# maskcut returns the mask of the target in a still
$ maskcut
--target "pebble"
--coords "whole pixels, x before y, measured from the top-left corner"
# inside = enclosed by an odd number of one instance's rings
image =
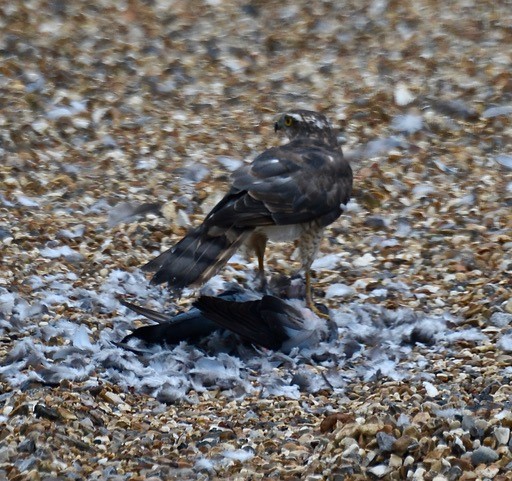
[[[490,324],[502,328],[512,324],[512,313],[495,312],[491,316],[489,320]],[[507,301],[510,302],[512,301]]]
[[[506,427],[496,427],[494,431],[494,435],[499,445],[505,445],[509,442],[510,436],[510,428]]]
[[[377,442],[380,450],[384,452],[390,452],[394,449],[394,445],[397,440],[394,436],[389,435],[384,432],[378,432],[376,436]]]
[[[477,466],[481,464],[488,464],[493,462],[499,459],[499,456],[496,451],[486,446],[482,446],[477,449],[471,453],[471,461],[474,466]]]
[[[377,477],[380,478],[384,477],[390,470],[389,466],[381,464],[370,468],[367,471]]]
[[[512,299],[510,299],[504,304],[504,308],[507,313],[512,314]]]

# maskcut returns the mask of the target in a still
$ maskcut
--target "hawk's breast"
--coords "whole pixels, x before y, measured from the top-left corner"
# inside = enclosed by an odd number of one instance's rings
[[[304,231],[304,224],[292,224],[288,225],[263,226],[258,228],[257,231],[265,235],[270,241],[277,242],[285,242],[292,241],[297,239],[301,236]]]

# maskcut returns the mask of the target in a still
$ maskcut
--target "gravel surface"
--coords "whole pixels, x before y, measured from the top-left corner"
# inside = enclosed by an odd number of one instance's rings
[[[512,469],[512,214],[512,3],[469,0],[451,2],[341,1],[96,1],[35,0],[0,4],[0,354],[0,480],[39,480],[300,479],[311,480],[508,480]],[[342,132],[355,173],[355,194],[347,213],[331,226],[314,267],[316,297],[329,307],[340,338],[313,354],[288,357],[262,350],[224,355],[239,362],[242,388],[205,382],[187,385],[180,395],[167,400],[157,396],[157,380],[129,380],[129,369],[105,355],[100,363],[97,353],[141,322],[121,308],[115,295],[128,295],[153,307],[186,308],[194,298],[191,291],[175,304],[162,289],[151,287],[137,269],[199,222],[226,190],[230,171],[280,140],[272,132],[275,114],[291,108],[310,108],[324,112]],[[269,252],[269,271],[287,276],[297,268],[292,245],[278,245]],[[224,279],[248,284],[255,265],[238,256],[222,273]],[[218,359],[203,346],[196,349],[203,358]],[[153,357],[136,361],[151,368]],[[273,391],[268,379],[281,380]]]

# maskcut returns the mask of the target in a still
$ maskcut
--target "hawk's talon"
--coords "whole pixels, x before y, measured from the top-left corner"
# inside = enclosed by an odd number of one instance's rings
[[[306,306],[317,316],[322,319],[330,320],[331,318],[330,317],[329,310],[325,305],[319,304],[312,304]],[[320,306],[327,310],[327,312],[325,312],[318,307],[316,306]]]
[[[267,279],[264,272],[260,271],[258,271],[254,277],[255,289],[256,290],[261,292],[265,294],[269,294],[269,288]]]

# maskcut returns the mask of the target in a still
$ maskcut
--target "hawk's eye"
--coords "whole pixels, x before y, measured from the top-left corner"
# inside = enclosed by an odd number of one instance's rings
[[[294,121],[294,119],[290,116],[285,116],[284,119],[284,125],[287,127],[289,127],[293,125]]]

